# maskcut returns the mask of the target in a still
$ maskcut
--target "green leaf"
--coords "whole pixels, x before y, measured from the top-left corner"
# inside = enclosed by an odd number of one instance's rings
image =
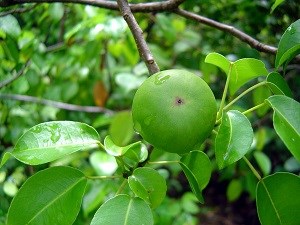
[[[254,153],[254,157],[256,161],[264,175],[265,176],[270,174],[271,170],[271,162],[267,155],[262,152],[258,151],[255,151]]]
[[[232,96],[242,85],[243,85],[250,80],[256,77],[261,76],[266,76],[268,72],[263,62],[259,60],[252,58],[246,58],[238,60],[234,62],[230,62],[228,59],[221,55],[217,53],[211,53],[206,56],[205,62],[210,63],[217,66],[223,70],[226,74],[227,76],[230,75],[229,86],[229,91]]]
[[[271,8],[271,12],[272,14],[274,10],[281,4],[286,0],[275,0],[275,1]]]
[[[243,157],[247,153],[250,148],[253,141],[254,133],[253,135],[253,130],[249,121],[245,115],[240,112],[236,110],[231,110],[223,114],[221,124],[217,135],[215,141],[215,150],[216,160],[219,168],[221,169],[237,161]]]
[[[209,182],[211,175],[212,170],[212,166],[210,161],[208,157],[204,152],[200,151],[191,151],[191,152],[183,156],[180,160],[180,164],[188,180],[192,190],[198,199],[200,203],[204,203],[204,200],[202,194],[202,190],[206,187]]]
[[[259,76],[267,76],[268,72],[263,62],[259,60],[252,58],[245,58],[236,61],[232,64],[232,68],[230,76],[229,87],[230,94],[232,95],[243,85],[250,80]]]
[[[264,86],[261,86],[257,88],[253,91],[253,103],[254,105],[258,105],[264,102],[267,98],[271,96],[272,94],[268,87]],[[271,108],[267,105],[264,105],[264,106],[257,109],[256,111],[258,115],[260,117],[266,114],[266,112]]]
[[[268,86],[275,95],[285,95],[289,97],[292,97],[292,92],[284,78],[278,73],[277,72],[273,72],[268,75],[266,80]]]
[[[93,152],[90,156],[89,160],[90,160],[91,165],[98,175],[112,175],[116,170],[118,166],[114,157],[104,152],[96,151],[98,152]]]
[[[130,148],[134,148],[136,146],[140,146],[141,144],[141,142],[139,141],[123,147],[121,147],[115,144],[112,139],[109,135],[105,137],[104,142],[104,146],[107,153],[113,156],[121,156],[125,154]]]
[[[143,200],[139,198],[133,198],[127,195],[119,195],[104,203],[97,211],[92,220],[90,225],[142,225],[140,224],[147,225],[152,225],[154,224],[153,220],[153,216],[150,208],[148,204]]]
[[[1,29],[16,39],[20,36],[21,32],[21,29],[17,19],[14,16],[10,15],[6,15],[8,16],[1,17],[0,24],[0,29]]]
[[[81,207],[81,203],[85,189],[87,181],[83,173],[76,169],[69,167],[52,167],[39,172],[38,172],[27,180],[20,189],[12,202],[8,212],[7,225],[13,225],[26,224],[30,225],[51,224],[72,224],[75,220]]]
[[[227,188],[226,195],[227,195],[227,199],[231,202],[237,200],[240,196],[243,190],[242,184],[240,180],[236,179],[232,179],[234,180],[231,180]]]
[[[299,149],[300,143],[300,103],[286,96],[280,95],[276,95],[269,97],[266,101],[270,104],[274,111],[273,116],[273,122],[274,128],[277,133],[281,139],[296,159],[300,162],[300,153]]]
[[[96,130],[88,125],[83,123],[68,121],[54,121],[39,124],[31,128],[20,137],[12,152],[7,152],[5,153],[1,162],[0,167],[7,161],[10,155],[22,162],[31,165],[37,165],[53,161],[62,157],[80,150],[82,150],[97,146],[100,138]]]
[[[124,112],[117,113],[113,119],[109,128],[109,133],[114,143],[115,143],[119,146],[124,146],[130,142],[133,137],[134,133],[133,124],[131,113],[130,111],[122,111]]]
[[[128,177],[128,182],[131,189],[137,196],[141,198],[149,204],[150,204],[151,208],[155,208],[160,205],[163,200],[165,197],[167,189],[166,182],[164,178],[155,170],[151,168],[143,167],[144,168],[139,168],[135,169],[132,175]]]
[[[207,63],[209,63],[214,65],[220,68],[227,74],[228,74],[231,62],[225,57],[222,55],[218,53],[210,53],[206,56],[205,61]]]
[[[257,192],[256,196],[257,208],[259,218],[262,225],[298,225],[300,220],[300,197],[299,193],[300,187],[300,177],[290,173],[275,173],[260,180],[257,186]]]
[[[287,63],[291,60],[298,54],[300,53],[300,19],[290,25],[287,29],[282,36],[280,41],[279,44],[276,56],[275,65],[276,69],[277,68],[283,64],[283,63]]]

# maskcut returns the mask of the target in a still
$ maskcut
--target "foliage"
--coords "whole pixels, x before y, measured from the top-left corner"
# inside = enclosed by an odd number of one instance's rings
[[[219,101],[219,109],[214,129],[210,137],[198,148],[184,155],[169,153],[154,148],[134,132],[131,111],[132,100],[136,91],[149,74],[146,66],[141,60],[133,37],[125,22],[118,12],[81,4],[53,3],[27,4],[0,9],[0,84],[14,77],[12,82],[0,88],[0,150],[2,154],[0,173],[0,224],[128,224],[194,224],[198,224],[198,213],[205,212],[206,194],[210,184],[217,177],[218,184],[225,180],[227,189],[225,194],[229,202],[237,201],[243,194],[256,203],[260,224],[296,224],[300,221],[299,178],[300,165],[299,160],[300,128],[299,79],[296,75],[299,70],[293,63],[299,62],[300,30],[300,20],[294,17],[299,5],[288,2],[263,3],[259,1],[242,1],[238,4],[234,1],[185,1],[180,7],[244,30],[247,34],[279,47],[276,56],[261,53],[222,31],[187,20],[174,13],[166,12],[139,13],[134,14],[144,34],[152,53],[161,70],[176,68],[192,71],[203,78],[209,85]],[[99,113],[87,113],[87,107],[73,112],[66,103],[83,106],[96,105],[88,109]],[[183,173],[190,189],[178,180]],[[172,188],[176,188],[176,199],[170,194]],[[48,100],[56,102],[59,107],[53,107]],[[34,104],[28,97],[37,97]],[[22,8],[25,12],[17,13]],[[15,10],[6,15],[10,9]]]

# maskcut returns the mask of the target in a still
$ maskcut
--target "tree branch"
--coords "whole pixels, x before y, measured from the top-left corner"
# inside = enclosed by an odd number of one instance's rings
[[[38,4],[34,4],[31,6],[26,8],[22,8],[12,9],[11,10],[0,13],[0,17],[2,17],[10,14],[19,13],[23,13],[31,10],[35,8]],[[1,1],[0,4],[0,8],[2,4],[2,3]]]
[[[24,72],[26,68],[30,65],[31,61],[29,59],[25,64],[15,75],[8,79],[1,82],[0,85],[0,89],[10,84],[17,79],[22,75],[23,75]]]
[[[10,94],[6,94],[0,93],[0,99],[5,99],[14,100],[33,103],[46,105],[61,109],[67,110],[70,111],[75,111],[91,113],[100,113],[111,114],[115,113],[112,110],[106,109],[102,107],[90,106],[82,106],[71,104],[56,101],[39,98],[31,96],[24,95]]]
[[[277,48],[269,45],[264,44],[253,38],[247,34],[239,30],[232,26],[222,23],[216,21],[196,14],[185,10],[179,9],[175,9],[174,12],[179,15],[188,19],[194,20],[200,23],[213,27],[231,34],[242,41],[249,44],[251,47],[256,49],[259,51],[274,54],[276,54],[277,50]]]
[[[96,6],[102,8],[113,10],[119,10],[118,4],[114,1],[102,0],[1,0],[0,5],[0,7],[6,7],[14,5],[22,4],[27,3],[55,3],[53,2],[71,3]],[[177,8],[180,4],[184,2],[186,0],[167,0],[169,1],[143,3],[129,4],[130,7],[132,12],[150,12],[169,11]]]
[[[124,19],[127,23],[130,29],[135,41],[141,58],[142,58],[146,65],[150,74],[153,74],[160,71],[158,66],[154,59],[150,50],[143,36],[143,32],[139,26],[136,20],[131,11],[127,0],[117,0],[120,10],[121,13]]]

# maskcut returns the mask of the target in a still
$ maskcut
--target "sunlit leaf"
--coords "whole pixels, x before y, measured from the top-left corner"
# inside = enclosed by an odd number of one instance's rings
[[[217,135],[215,141],[215,150],[216,160],[219,168],[221,169],[237,161],[243,157],[247,153],[250,148],[253,141],[254,133],[253,135],[253,130],[249,121],[245,115],[240,112],[236,110],[231,110],[223,114],[222,121]]]
[[[116,170],[118,166],[116,162],[114,157],[110,155],[105,152],[99,151],[95,152],[93,152],[90,156],[90,161],[91,165],[96,172],[97,175],[112,175]]]
[[[21,29],[17,19],[13,16],[11,14],[1,17],[0,24],[0,29],[2,30],[13,37],[17,39],[18,37],[21,33]]]
[[[30,225],[51,224],[71,224],[75,221],[81,206],[82,199],[85,189],[87,180],[82,172],[76,169],[69,167],[52,167],[37,173],[28,179],[22,186],[12,202],[8,212],[7,225],[13,225],[26,224]]]
[[[147,225],[152,225],[154,224],[153,220],[153,216],[150,208],[148,204],[143,200],[139,198],[133,198],[127,195],[119,195],[104,203],[97,211],[92,220],[90,225],[142,225],[140,224]]]
[[[150,204],[151,208],[155,208],[160,205],[166,194],[167,188],[165,179],[155,170],[151,168],[143,167],[144,168],[139,168],[135,169],[132,175],[128,177],[128,182],[131,189],[136,195],[144,200],[149,204]]]
[[[231,62],[225,57],[222,55],[218,53],[211,53],[207,55],[204,62],[212,64],[220,68],[227,74],[228,74]]]
[[[204,203],[204,200],[202,195],[202,191],[207,185],[210,179],[212,170],[212,166],[210,161],[208,157],[204,152],[200,151],[193,151],[183,156],[180,160],[180,164],[188,180],[192,190],[198,199],[200,203]]]
[[[287,29],[282,36],[278,46],[278,50],[276,56],[275,64],[276,68],[277,68],[283,64],[288,62],[293,59],[296,55],[300,53],[300,19],[290,25]]]
[[[300,161],[300,153],[299,149],[300,143],[300,103],[286,96],[280,95],[276,95],[269,97],[266,101],[270,104],[274,111],[273,116],[273,121],[274,129],[290,151],[297,160]]]
[[[286,0],[275,0],[275,1],[272,6],[271,9],[271,13],[281,4]]]
[[[215,65],[222,69],[226,74],[227,76],[230,75],[229,82],[229,91],[232,96],[242,85],[243,85],[250,80],[256,77],[261,76],[266,76],[268,72],[263,62],[259,60],[252,58],[246,58],[238,60],[234,62],[230,62],[228,59],[221,55],[217,53],[211,53],[206,56],[205,62]]]
[[[96,147],[99,142],[99,136],[96,130],[88,125],[80,122],[64,121],[54,121],[39,124],[31,128],[20,137],[12,152],[6,152],[1,162],[1,166],[7,161],[10,155],[22,162],[31,165],[36,165],[50,162],[77,151],[88,149],[92,147]]]
[[[128,144],[131,140],[134,134],[133,123],[131,113],[130,111],[125,111],[117,113],[113,119],[109,128],[109,133],[111,137],[114,142],[115,143],[120,146],[124,146]]]
[[[300,220],[300,197],[299,193],[300,187],[300,180],[299,176],[289,173],[276,173],[266,177],[259,181],[257,188],[256,200],[257,204],[257,209],[260,221],[262,225],[298,225]]]

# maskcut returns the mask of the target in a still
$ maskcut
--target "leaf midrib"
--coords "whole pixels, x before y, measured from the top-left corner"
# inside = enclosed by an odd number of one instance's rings
[[[43,207],[40,211],[37,211],[39,212],[27,222],[26,225],[28,225],[36,218],[44,211],[57,201],[57,200],[69,191],[75,186],[81,182],[81,181],[85,179],[85,177],[83,177],[79,179],[78,182],[76,182],[71,186],[64,191],[55,198],[48,204]]]

